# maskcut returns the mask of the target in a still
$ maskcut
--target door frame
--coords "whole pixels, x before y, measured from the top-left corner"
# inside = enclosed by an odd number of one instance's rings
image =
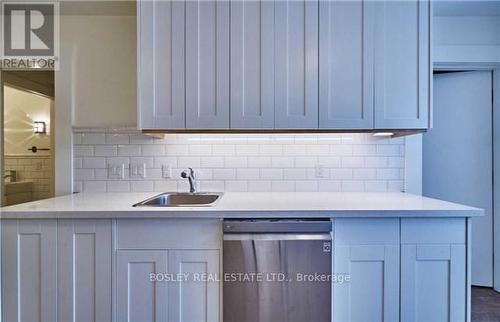
[[[500,162],[495,162],[500,160],[500,64],[464,64],[434,64],[433,71],[491,71],[493,91],[492,95],[493,105],[493,176],[492,180],[493,188],[493,212],[492,216],[493,220],[493,288],[500,293]],[[407,137],[405,150],[406,160],[406,174],[405,183],[407,192],[418,194],[422,194],[422,133],[411,137]]]
[[[55,184],[55,173],[56,175],[55,166],[56,151],[55,138],[56,129],[55,118],[55,85],[51,93],[48,88],[41,88],[31,89],[24,87],[17,79],[15,82],[11,82],[13,76],[5,72],[1,75],[1,80],[0,84],[1,88],[0,98],[1,102],[0,107],[0,115],[1,113],[0,121],[2,125],[0,132],[0,138],[1,142],[0,145],[1,149],[0,150],[1,156],[0,169],[4,169],[5,154],[3,141],[4,137],[4,102],[3,98],[4,88],[6,86],[22,91],[50,99],[51,100],[50,111],[50,155],[51,161],[50,165],[51,171],[51,181],[50,198],[55,197],[55,193],[56,189]],[[0,183],[0,191],[1,195],[0,206],[4,205],[5,197],[2,192],[5,184],[2,174],[2,180]],[[21,82],[25,82],[31,84],[29,80],[21,80]],[[37,72],[35,69],[31,72]]]

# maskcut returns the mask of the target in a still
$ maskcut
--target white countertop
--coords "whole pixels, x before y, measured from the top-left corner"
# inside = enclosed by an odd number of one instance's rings
[[[462,205],[405,193],[357,193],[337,192],[267,192],[263,193],[243,192],[239,193],[233,192],[225,193],[216,205],[209,207],[131,207],[136,203],[155,195],[155,193],[82,193],[64,196],[12,206],[1,208],[0,214],[2,218],[161,218],[256,218],[339,217],[470,217],[483,215],[483,210]]]

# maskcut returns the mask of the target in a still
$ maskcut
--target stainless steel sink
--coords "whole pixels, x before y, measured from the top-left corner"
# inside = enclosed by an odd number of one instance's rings
[[[167,192],[159,195],[145,200],[132,206],[139,207],[145,206],[150,207],[189,207],[208,206],[212,206],[222,198],[222,193],[189,193]]]

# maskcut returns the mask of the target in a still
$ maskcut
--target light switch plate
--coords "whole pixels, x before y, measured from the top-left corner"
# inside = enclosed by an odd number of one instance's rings
[[[130,178],[145,178],[146,174],[146,164],[144,163],[137,163],[135,164],[130,164]]]
[[[161,168],[162,172],[162,178],[172,178],[172,165],[170,164],[163,164]]]
[[[108,174],[108,179],[123,179],[124,177],[125,169],[125,165],[123,164],[108,164],[108,169],[107,176]]]
[[[326,170],[324,166],[325,165],[317,164],[315,167],[315,174],[316,178],[325,178],[326,176]]]

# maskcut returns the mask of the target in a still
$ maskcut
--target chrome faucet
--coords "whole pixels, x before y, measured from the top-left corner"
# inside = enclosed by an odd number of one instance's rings
[[[189,182],[190,188],[190,193],[196,193],[196,180],[194,170],[191,168],[187,168],[189,169],[185,170],[181,173],[181,177],[183,178],[187,178]]]

